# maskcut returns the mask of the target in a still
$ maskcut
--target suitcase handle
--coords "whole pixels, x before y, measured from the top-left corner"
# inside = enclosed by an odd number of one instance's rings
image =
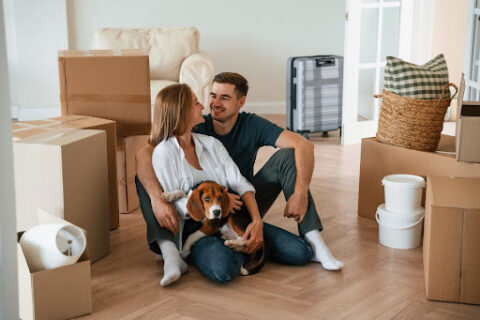
[[[335,58],[317,58],[316,60],[315,58],[316,67],[323,67],[335,65]]]

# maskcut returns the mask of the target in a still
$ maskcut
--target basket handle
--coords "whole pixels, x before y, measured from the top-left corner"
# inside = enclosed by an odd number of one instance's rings
[[[458,87],[453,83],[449,83],[444,86],[435,106],[435,108],[437,108],[439,103],[443,96],[445,92],[445,90],[451,86],[453,86],[455,90],[455,92],[452,97],[451,95],[450,102],[451,102],[458,92]]]

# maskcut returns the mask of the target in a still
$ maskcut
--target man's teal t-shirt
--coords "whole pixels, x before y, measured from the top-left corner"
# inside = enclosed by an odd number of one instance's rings
[[[195,128],[195,132],[215,137],[221,141],[238,167],[243,176],[250,181],[253,176],[253,169],[258,149],[263,146],[274,146],[277,139],[284,129],[263,118],[251,113],[241,112],[234,127],[230,133],[226,135],[219,135],[214,132],[211,114],[204,116],[206,121]]]

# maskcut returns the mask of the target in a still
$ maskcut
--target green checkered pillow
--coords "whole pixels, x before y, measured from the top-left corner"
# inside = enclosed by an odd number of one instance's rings
[[[448,71],[446,62],[443,54],[439,54],[434,58],[426,63],[422,66],[417,65],[404,61],[399,58],[388,56],[386,57],[387,61],[385,69],[384,85],[384,89],[397,94],[403,96],[421,99],[437,99],[441,93],[444,86],[449,83]],[[443,98],[449,98],[450,91],[446,90]]]

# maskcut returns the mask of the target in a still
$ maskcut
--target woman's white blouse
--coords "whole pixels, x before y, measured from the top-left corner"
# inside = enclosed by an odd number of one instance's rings
[[[200,165],[205,172],[209,179],[225,186],[241,195],[249,191],[255,192],[254,187],[241,175],[240,171],[221,142],[214,137],[208,136],[202,134],[192,133],[192,137],[195,144],[195,149]],[[182,190],[186,193],[196,184],[183,150],[178,143],[176,137],[170,137],[157,145],[154,150],[152,158],[153,167],[156,175],[164,191],[167,192]]]

